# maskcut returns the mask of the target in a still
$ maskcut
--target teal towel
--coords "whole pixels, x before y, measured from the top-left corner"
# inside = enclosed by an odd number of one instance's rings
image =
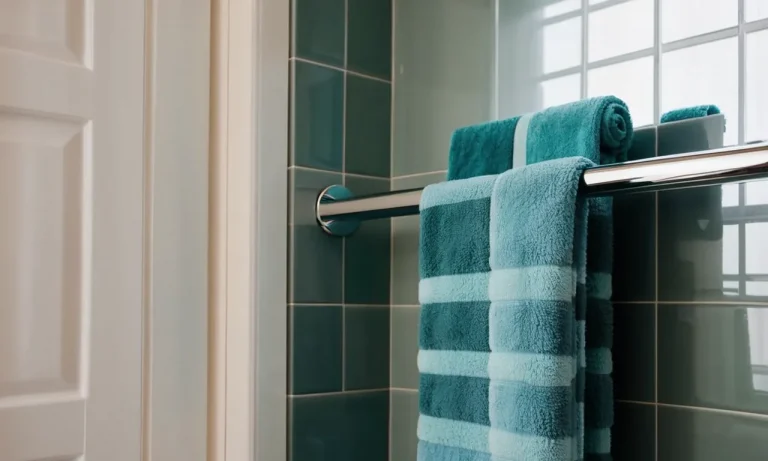
[[[463,179],[477,176],[500,173],[515,166],[528,164],[551,159],[575,156],[582,156],[601,164],[624,161],[631,142],[633,129],[630,115],[625,103],[614,96],[605,96],[554,107],[532,114],[461,128],[455,131],[452,137],[449,157],[448,180]]]
[[[698,105],[700,106],[695,106],[672,110],[665,113],[661,116],[660,123],[665,123],[684,120],[718,114],[722,113],[716,105]]]
[[[482,274],[490,271],[491,250],[483,238],[489,231],[490,202],[487,183],[495,181],[484,175],[499,174],[511,168],[567,157],[583,157],[598,165],[625,160],[633,135],[632,121],[625,103],[616,97],[609,96],[586,100],[507,120],[459,129],[452,138],[448,175],[449,183],[440,186],[447,193],[453,182],[463,194],[462,206],[448,206],[422,214],[421,253],[420,267],[422,279],[433,278],[448,266],[463,274]],[[578,318],[587,322],[586,336],[571,335],[582,340],[572,350],[559,352],[566,356],[582,349],[586,365],[578,368],[574,394],[580,403],[574,407],[559,401],[576,413],[572,457],[544,456],[518,458],[526,460],[575,459],[610,461],[610,428],[613,423],[613,390],[611,377],[612,309],[610,301],[612,260],[612,200],[608,197],[587,199],[589,211],[586,224],[589,255],[587,259],[585,286],[579,290],[573,304],[564,301]],[[448,291],[444,302],[430,303],[422,307],[420,330],[420,391],[421,421],[437,418],[447,403],[462,410],[446,418],[491,427],[490,415],[477,403],[489,400],[489,377],[446,373],[429,373],[424,362],[433,349],[445,351],[458,363],[473,363],[482,368],[482,353],[490,353],[493,342],[490,333],[491,302],[483,292],[484,278],[478,275],[477,284],[448,278],[426,283],[427,287],[440,282],[439,289]],[[498,327],[492,330],[528,344],[537,337],[560,337],[561,331],[523,302],[514,313],[518,321],[505,323],[506,333]],[[545,236],[553,229],[564,230],[560,216],[544,210],[549,192],[546,184],[527,183],[531,197],[520,209],[528,218],[516,222],[529,226]],[[561,435],[557,421],[536,412],[538,397],[532,396],[527,405],[508,404],[507,410],[532,424],[545,425],[550,421],[552,430]],[[420,445],[421,461],[443,459],[480,460],[481,448],[453,458],[434,457],[440,450],[423,439]],[[517,287],[525,293],[552,282],[554,275],[544,272]],[[493,365],[511,370],[524,365],[499,355]],[[557,246],[541,245],[541,253],[565,257]],[[469,439],[481,440],[486,432],[479,428]],[[563,449],[562,445],[544,444],[554,451]],[[443,434],[459,435],[448,425]],[[516,444],[515,438],[499,444]],[[445,243],[456,238],[460,243]],[[570,310],[564,306],[561,315]]]
[[[584,395],[597,394],[611,403],[610,314],[610,277],[603,273],[588,273],[587,260],[601,261],[601,253],[593,254],[591,246],[600,247],[587,232],[588,201],[577,194],[582,171],[595,163],[578,156],[512,169],[503,174],[453,181],[426,187],[421,200],[420,285],[421,313],[418,364],[420,372],[420,405],[418,461],[572,461],[586,459],[610,459],[610,406],[589,415],[584,408]],[[588,210],[604,219],[607,210]]]

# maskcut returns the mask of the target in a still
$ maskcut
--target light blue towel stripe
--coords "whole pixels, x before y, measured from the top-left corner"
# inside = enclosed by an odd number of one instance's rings
[[[442,375],[461,376],[483,378],[488,378],[488,361],[490,353],[486,352],[447,350],[419,350],[417,357],[417,362],[420,373]]]
[[[592,272],[587,277],[587,296],[590,297],[603,300],[610,300],[612,293],[612,277],[610,273],[604,273]]]
[[[612,373],[612,354],[610,349],[603,347],[599,348],[591,348],[586,350],[586,369],[589,373],[600,374],[608,374]]]
[[[512,164],[513,168],[518,168],[526,165],[527,161],[527,147],[528,129],[532,114],[525,114],[527,115],[520,116],[516,125],[514,135]]]
[[[595,453],[599,454],[606,453],[610,453],[611,432],[610,428],[603,428],[601,429],[587,429],[585,433],[585,451],[588,453]]]
[[[419,207],[421,211],[431,207],[458,203],[466,201],[489,198],[492,190],[492,186],[497,176],[481,176],[460,181],[450,181],[429,186],[424,189],[421,197]]]
[[[536,386],[546,387],[569,386],[577,371],[572,357],[543,354],[511,352],[492,352],[488,361],[488,373],[490,380],[517,381]]]
[[[488,295],[491,301],[540,300],[563,301],[571,301],[575,293],[575,272],[571,266],[530,266],[493,270],[490,274],[490,280],[488,288]]]
[[[490,428],[489,441],[491,453],[512,460],[560,461],[572,458],[573,441],[570,437],[559,439],[552,439],[544,437],[512,433],[493,428]]]
[[[543,354],[515,352],[485,352],[434,350],[419,350],[417,362],[420,373],[443,375],[472,377],[508,381],[518,381],[531,385],[545,387],[568,386],[576,374],[576,368],[572,357]]]
[[[418,442],[417,455],[417,461],[432,461],[436,460],[445,461],[494,461],[489,453],[483,453],[456,447],[434,444],[422,440]]]
[[[488,301],[488,289],[490,272],[483,272],[481,273],[476,273],[452,275],[433,277],[422,279],[419,283],[419,300],[420,304],[451,302],[484,301]]]
[[[450,446],[487,453],[490,453],[488,442],[490,427],[483,425],[460,421],[433,417],[421,414],[418,421],[417,434],[419,439],[431,443]]]

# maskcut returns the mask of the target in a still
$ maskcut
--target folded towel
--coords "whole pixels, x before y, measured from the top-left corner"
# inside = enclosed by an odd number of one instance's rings
[[[661,116],[660,123],[665,123],[713,115],[720,114],[721,112],[719,108],[715,105],[698,105],[700,106],[695,106],[677,109],[666,112]]]
[[[602,249],[587,232],[587,201],[577,195],[582,170],[594,164],[585,158],[575,157],[541,163],[497,174],[428,186],[421,197],[421,226],[419,299],[422,304],[419,341],[420,401],[418,460],[423,461],[537,461],[559,461],[589,459],[609,459],[610,407],[586,416],[587,423],[600,429],[584,431],[584,391],[586,379],[587,394],[597,394],[611,402],[610,317],[610,278],[588,274],[587,260],[601,261],[601,254],[587,256],[587,244]],[[593,347],[585,352],[585,321],[587,341]],[[602,217],[607,210],[595,210]]]
[[[513,167],[551,159],[576,156],[582,156],[601,164],[624,161],[632,139],[632,121],[625,103],[614,96],[605,96],[580,101],[560,106],[552,107],[533,114],[461,128],[455,131],[452,138],[449,157],[448,180],[462,179],[489,174],[498,174]]]

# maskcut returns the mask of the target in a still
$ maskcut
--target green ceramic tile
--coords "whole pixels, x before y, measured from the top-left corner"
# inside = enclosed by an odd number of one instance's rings
[[[658,155],[663,156],[717,148],[723,147],[725,122],[724,115],[719,115],[662,124],[658,125]]]
[[[292,149],[292,158],[290,164],[328,170],[342,171],[343,150],[344,76],[341,71],[303,62],[295,61],[293,65],[292,119],[291,129]]]
[[[289,168],[289,204],[290,208],[288,220],[289,224],[294,224],[306,226],[316,225],[315,207],[317,198],[320,192],[327,186],[337,184],[342,184],[343,180],[341,174],[311,170],[307,170],[300,168]]]
[[[419,397],[418,392],[413,391],[391,390],[390,425],[390,461],[417,461],[417,427],[419,411]]]
[[[345,238],[345,304],[389,304],[390,283],[391,239],[391,223],[389,219],[383,219],[363,222],[358,230],[352,235]],[[345,179],[346,185],[355,195],[365,195],[386,192],[390,189],[389,180],[383,180],[351,176],[347,175]]]
[[[297,305],[290,308],[291,317],[290,322],[290,350],[291,354],[290,381],[290,394],[301,394],[342,391],[342,368],[343,312],[341,306],[309,306]]]
[[[615,461],[654,461],[656,449],[655,444],[656,431],[655,422],[656,406],[619,402],[615,406],[615,417],[611,440],[611,452]]]
[[[392,279],[392,305],[418,305],[418,286],[419,276],[418,265],[419,252],[418,248],[419,242],[419,216],[392,218],[393,236]],[[427,185],[444,181],[446,176],[445,172],[423,175],[399,179],[395,178],[392,182],[392,190],[400,190],[423,187]]]
[[[293,0],[292,6],[293,18],[293,55],[306,59],[340,67],[344,65],[345,17],[345,0]]]
[[[679,461],[683,460],[700,461],[719,461],[728,460],[751,461],[764,461],[768,452],[768,420],[764,417],[732,413],[726,414],[704,410],[694,409],[671,408],[661,406],[658,410],[658,461]]]
[[[348,0],[348,8],[347,69],[387,79],[391,79],[392,43],[392,0]]]
[[[391,386],[397,388],[418,389],[419,381],[419,375],[417,364],[419,325],[419,307],[392,307],[391,358],[392,362],[391,369]]]
[[[738,224],[749,220],[751,213],[746,208],[744,217],[729,222],[723,218],[727,209],[723,207],[723,186],[711,186],[660,192],[658,196],[658,296],[660,301],[749,300],[745,293],[728,293],[723,273],[739,274],[739,235]],[[752,249],[759,254],[768,255],[768,249],[759,244]]]
[[[388,461],[389,391],[378,391],[376,392],[344,393],[325,396],[289,397],[289,461],[319,460],[328,461]]]
[[[400,1],[396,3],[394,24],[395,30],[394,72],[395,78],[393,144],[393,176],[430,172],[447,169],[450,138],[455,129],[493,119],[495,56],[494,37],[496,2],[488,1],[442,0],[438,8],[432,1]],[[517,67],[532,67],[520,61]]]
[[[345,390],[389,388],[389,375],[390,361],[389,352],[390,330],[390,310],[388,306],[345,306],[344,310],[345,344]]]
[[[655,301],[656,293],[656,192],[646,192],[637,194],[620,195],[614,198],[614,257],[613,280],[613,298],[615,302],[628,301]]]
[[[345,172],[384,177],[388,178],[390,174],[391,104],[391,84],[383,82],[347,74],[346,90]]]
[[[768,367],[763,339],[768,313],[768,306],[743,306],[736,304],[681,304],[660,304],[658,312],[658,382],[659,402],[680,405],[717,408],[755,413],[768,414],[768,376],[765,372]]]
[[[340,304],[342,300],[342,239],[327,235],[316,225],[300,225],[292,226],[293,234],[293,245],[291,253],[290,265],[292,278],[289,282],[292,296],[290,301],[297,304],[318,303]]]
[[[613,364],[614,393],[616,399],[649,402],[655,402],[655,304],[628,304],[614,303],[614,331]]]

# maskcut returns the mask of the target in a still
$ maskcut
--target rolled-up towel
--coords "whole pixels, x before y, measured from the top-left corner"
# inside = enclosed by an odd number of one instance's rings
[[[661,116],[660,123],[664,123],[684,120],[718,114],[722,113],[716,105],[697,105],[699,106],[694,106],[677,109],[666,112]]]
[[[626,154],[631,144],[633,127],[628,108],[622,100],[613,96],[602,96],[550,108],[532,114],[460,128],[454,132],[451,142],[448,173],[448,179],[453,180],[491,174],[499,174],[511,168],[553,159],[574,156],[585,157],[600,165],[626,160]]]

